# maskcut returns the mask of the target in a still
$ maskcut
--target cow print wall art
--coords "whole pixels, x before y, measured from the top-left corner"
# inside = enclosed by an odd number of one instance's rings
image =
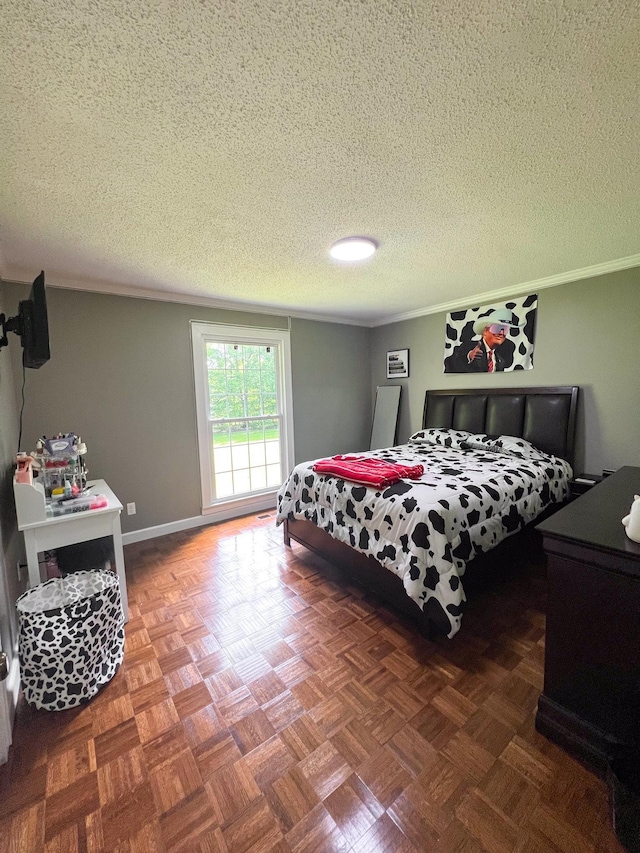
[[[451,312],[447,314],[445,334],[444,373],[489,373],[533,369],[534,336],[537,310],[537,293],[523,297],[490,305]]]

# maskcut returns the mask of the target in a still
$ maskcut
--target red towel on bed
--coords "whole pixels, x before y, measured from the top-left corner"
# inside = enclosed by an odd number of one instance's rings
[[[415,479],[423,475],[424,469],[421,464],[410,466],[369,457],[348,455],[338,455],[327,459],[320,460],[313,465],[313,470],[319,473],[333,474],[347,480],[381,488],[390,485],[404,478]]]

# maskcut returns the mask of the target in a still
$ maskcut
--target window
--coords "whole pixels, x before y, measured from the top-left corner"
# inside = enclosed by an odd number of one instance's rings
[[[290,351],[288,331],[228,326],[191,322],[192,333],[203,512],[212,512],[228,504],[244,512],[272,505],[272,497],[293,464]]]

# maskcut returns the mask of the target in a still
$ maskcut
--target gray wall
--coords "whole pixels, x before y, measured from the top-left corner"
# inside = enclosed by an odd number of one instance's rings
[[[33,449],[38,436],[73,431],[81,435],[88,447],[87,460],[90,478],[104,477],[122,502],[136,502],[137,516],[122,516],[123,532],[199,516],[201,503],[196,433],[195,405],[189,320],[199,320],[286,329],[288,318],[52,288],[47,289],[51,350],[51,360],[38,370],[27,370],[23,449]],[[371,414],[369,330],[344,325],[292,320],[291,336],[294,408],[294,441],[297,460],[366,447]],[[29,293],[26,286],[3,284],[11,311]],[[16,377],[19,370],[20,348],[16,338],[11,347]]]
[[[17,635],[16,614],[13,604],[22,591],[17,574],[17,562],[23,551],[21,537],[17,530],[12,482],[13,474],[13,464],[18,444],[18,429],[19,413],[16,404],[16,394],[9,346],[0,350],[0,637],[3,649],[11,661]],[[8,313],[4,292],[0,286],[0,312]]]
[[[368,448],[370,439],[372,406],[369,390],[371,373],[370,330],[366,328],[293,319],[291,331],[296,462],[352,451],[361,451]]]
[[[540,290],[533,370],[501,373],[489,377],[484,374],[444,375],[443,368],[445,313],[435,314],[372,329],[372,394],[377,384],[385,384],[385,357],[388,350],[410,348],[410,376],[403,383],[399,432],[399,442],[420,428],[425,390],[487,386],[580,385],[578,417],[576,470],[598,473],[604,468],[616,468],[626,465],[640,465],[640,376],[638,346],[640,327],[640,267],[599,277]]]

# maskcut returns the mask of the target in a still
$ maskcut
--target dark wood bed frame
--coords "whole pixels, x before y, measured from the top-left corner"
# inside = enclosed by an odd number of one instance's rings
[[[524,438],[542,450],[566,459],[573,467],[578,386],[554,386],[548,387],[444,390],[426,391],[422,428],[450,428],[494,435],[506,434]],[[417,604],[407,595],[401,580],[372,557],[367,556],[338,541],[308,520],[284,520],[284,543],[289,547],[292,539],[314,552],[348,575],[349,579],[379,596],[396,610],[414,620],[422,633],[431,637],[436,631]],[[531,531],[523,531],[503,541],[491,553],[490,560],[485,553],[467,564],[465,575],[465,591],[469,580],[486,577],[489,567],[493,573],[502,560],[512,561],[520,538]],[[548,515],[558,507],[543,513]]]

